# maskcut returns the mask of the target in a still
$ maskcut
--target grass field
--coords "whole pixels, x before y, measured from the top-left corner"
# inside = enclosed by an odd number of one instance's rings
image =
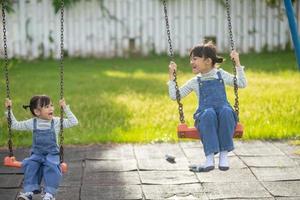
[[[107,59],[84,59],[74,58],[65,60],[65,98],[74,113],[79,118],[80,126],[65,130],[65,144],[87,144],[105,142],[140,142],[163,141],[177,141],[176,127],[179,121],[176,101],[169,100],[166,82],[168,78],[168,56],[153,56],[151,57],[125,59],[121,58]],[[245,134],[243,139],[281,139],[296,138],[300,136],[300,73],[296,65],[294,52],[284,52],[253,54],[241,55],[241,63],[246,66],[246,73],[249,87],[239,90],[240,102],[240,121],[245,125]],[[58,62],[54,60],[16,61],[11,62],[9,71],[14,113],[18,120],[26,119],[31,117],[30,113],[22,108],[22,104],[28,104],[30,97],[35,94],[47,94],[51,96],[57,109],[59,93],[59,75]],[[189,64],[189,58],[179,58],[175,60],[179,66],[178,80],[180,85],[193,76]],[[183,100],[185,117],[189,125],[193,124],[192,115],[197,106],[196,96],[193,94]],[[31,144],[31,134],[27,133],[14,131],[13,141],[15,146],[27,146]],[[7,129],[6,120],[4,114],[1,118],[0,146],[6,145],[7,137]],[[5,97],[5,82],[2,78],[0,88],[3,105]],[[232,71],[230,62],[228,58],[222,67],[229,71]],[[233,88],[226,88],[231,103],[233,103]],[[1,106],[0,112],[4,113],[4,106]],[[60,114],[56,109],[56,115]]]

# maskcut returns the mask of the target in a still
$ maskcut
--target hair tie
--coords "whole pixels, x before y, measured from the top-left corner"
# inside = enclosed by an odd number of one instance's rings
[[[221,57],[217,57],[216,59],[216,63],[221,63],[225,60]]]
[[[26,109],[30,107],[30,105],[24,105],[22,107],[26,110],[28,110]]]

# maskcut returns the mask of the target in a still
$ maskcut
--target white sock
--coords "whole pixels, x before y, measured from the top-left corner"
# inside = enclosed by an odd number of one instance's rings
[[[210,154],[206,156],[206,160],[204,166],[204,167],[213,166],[214,166],[214,153],[213,153],[211,154]]]
[[[229,167],[228,152],[229,151],[221,151],[219,155],[219,166],[225,167]]]
[[[46,193],[44,197],[45,198],[53,198],[53,195],[49,193]]]

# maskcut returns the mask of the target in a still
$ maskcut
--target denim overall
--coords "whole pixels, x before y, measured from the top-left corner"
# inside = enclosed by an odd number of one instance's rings
[[[233,137],[234,131],[237,121],[236,113],[233,110],[227,99],[224,82],[219,71],[218,73],[217,71],[218,79],[202,81],[200,76],[198,77],[199,91],[200,96],[199,101],[199,106],[195,114],[194,113],[195,125],[200,133],[200,137],[203,144],[204,150],[206,156],[213,153],[215,154],[221,151],[230,151],[234,149],[233,141]]]
[[[22,167],[24,172],[24,191],[27,192],[40,191],[40,184],[43,177],[44,181],[45,187],[45,192],[49,193],[54,195],[58,189],[59,185],[62,175],[60,167],[59,149],[56,142],[56,138],[54,126],[54,121],[52,120],[50,129],[43,130],[37,129],[37,121],[38,120],[34,119],[33,124],[33,142],[31,152],[31,157],[24,159]]]

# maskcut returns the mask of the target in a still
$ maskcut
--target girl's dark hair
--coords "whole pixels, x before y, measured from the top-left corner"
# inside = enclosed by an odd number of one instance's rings
[[[33,96],[30,100],[30,101],[29,105],[23,105],[24,110],[25,109],[30,108],[30,110],[32,114],[32,115],[36,116],[34,112],[34,109],[41,108],[50,104],[51,100],[49,99],[51,98],[45,95],[35,95],[37,96]]]
[[[203,43],[192,48],[190,52],[190,57],[196,56],[197,57],[205,58],[209,58],[212,60],[212,64],[214,67],[215,63],[221,63],[225,60],[221,57],[217,56],[216,51],[216,47],[211,40],[207,42]]]

